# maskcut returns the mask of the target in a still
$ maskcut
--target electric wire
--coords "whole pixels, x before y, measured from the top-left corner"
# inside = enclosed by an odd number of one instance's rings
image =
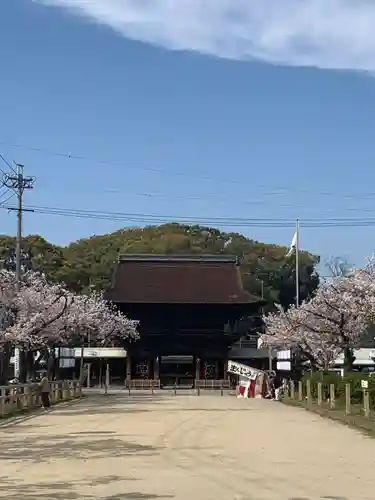
[[[187,177],[214,182],[216,184],[224,184],[243,185],[243,180],[239,180],[231,178],[223,179],[213,176],[205,175],[201,175],[185,171],[175,171],[159,167],[146,166],[138,164],[131,164],[124,162],[117,162],[110,160],[91,157],[81,154],[77,154],[34,146],[29,146],[0,139],[0,144],[10,147],[41,154],[63,158],[67,160],[75,160],[103,166],[121,166],[125,168],[158,173],[171,176]],[[371,200],[375,199],[375,191],[371,191],[367,193],[360,193],[357,195],[342,193],[339,195],[341,200],[348,199],[360,200],[367,199]],[[290,195],[291,189],[287,186],[280,186],[261,194],[267,196]],[[329,197],[336,194],[331,191],[321,191],[317,192],[307,187],[301,187],[297,190],[293,189],[293,192],[308,193],[317,196],[317,195]],[[169,196],[161,193],[131,193],[139,196],[158,197],[164,197],[169,198]],[[211,196],[216,197],[218,193],[209,193],[190,198],[193,199],[199,199],[205,196]],[[270,187],[270,183],[264,184],[253,184],[257,189]],[[120,191],[116,189],[107,188],[106,191],[115,193]]]
[[[54,207],[31,205],[25,205],[25,209],[32,212],[46,215],[99,220],[122,221],[152,225],[172,223],[179,223],[187,225],[201,225],[205,226],[214,225],[236,227],[290,228],[294,228],[296,223],[295,219],[289,218],[257,218],[194,216],[164,215],[154,214],[116,212]],[[305,228],[324,228],[343,227],[347,228],[360,227],[371,227],[375,226],[375,217],[361,218],[350,218],[340,217],[338,218],[300,218],[300,224]],[[2,208],[13,210],[17,207],[8,205],[2,205]]]
[[[3,205],[8,202],[14,197],[16,193],[9,188],[7,188],[4,192],[0,194],[0,204]],[[8,194],[9,193],[11,194],[5,199],[2,198]]]

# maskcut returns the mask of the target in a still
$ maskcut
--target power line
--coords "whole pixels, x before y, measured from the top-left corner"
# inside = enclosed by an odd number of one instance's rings
[[[3,162],[4,163],[9,167],[11,171],[16,174],[17,173],[15,169],[12,166],[4,157],[0,152],[0,158]],[[4,170],[0,168],[0,171],[5,175],[6,175],[6,171],[5,173]]]
[[[174,222],[189,225],[222,225],[236,227],[288,228],[295,228],[295,219],[289,218],[252,218],[230,217],[205,217],[170,215],[114,212],[42,206],[26,205],[24,209],[32,212],[46,215],[99,220],[122,221],[132,222],[140,224],[162,224]],[[302,228],[366,227],[371,227],[375,226],[375,217],[363,218],[310,218],[300,219]],[[17,207],[9,206],[2,206],[7,209],[14,210]]]
[[[12,190],[8,188],[5,192],[0,195],[0,204],[4,205],[6,203],[12,199],[15,195],[15,194]],[[12,193],[5,199],[3,199],[3,196],[5,196],[9,193]]]
[[[179,196],[160,193],[144,192],[133,192],[129,193],[133,196],[148,198],[155,198],[172,200],[195,201],[201,201],[207,198],[214,198],[215,203],[233,203],[233,197],[231,196],[226,198],[221,196],[221,193],[205,193],[198,195]],[[372,202],[375,198],[375,192],[373,193],[367,193],[355,196],[353,195],[344,195],[340,197],[340,201],[344,200],[363,201],[367,200]],[[289,195],[291,194],[286,191],[279,190],[273,190],[260,193],[262,197],[279,197]],[[270,200],[261,199],[253,200],[241,200],[241,204],[254,206],[255,205],[264,205],[264,203],[270,203]],[[312,192],[311,194],[315,199],[320,196],[331,197],[335,195],[333,192]],[[374,208],[345,207],[345,210],[354,211],[374,212]],[[108,188],[103,188],[102,191],[107,193],[120,194],[124,194],[123,190]],[[277,203],[276,208],[295,208],[295,205],[289,204],[281,204]]]
[[[121,163],[106,159],[100,159],[81,154],[70,153],[65,151],[60,151],[34,146],[29,146],[0,139],[0,144],[13,148],[45,155],[59,157],[68,160],[87,162],[94,164],[105,166],[120,166],[129,169],[151,172],[172,176],[183,177],[189,177],[197,179],[211,181],[222,184],[242,185],[244,181],[231,178],[221,179],[214,176],[210,176],[195,174],[184,171],[174,171],[159,167],[150,167],[137,164]],[[341,193],[339,199],[347,199],[362,200],[367,198],[372,201],[375,197],[375,192],[361,193],[356,195]],[[268,196],[290,195],[290,186],[279,186],[267,193],[261,193]],[[337,194],[331,191],[323,191],[317,192],[309,188],[298,188],[299,193],[310,193],[314,196],[331,196]],[[132,193],[139,196],[160,197],[170,198],[160,193]],[[269,183],[265,184],[257,184],[255,188],[269,188]],[[197,197],[199,200],[205,196],[211,196],[211,194],[205,194]],[[117,189],[108,189],[107,191],[118,192]],[[216,197],[218,195],[212,192],[212,196]],[[186,199],[185,196],[180,198]],[[196,199],[195,197],[190,199]]]

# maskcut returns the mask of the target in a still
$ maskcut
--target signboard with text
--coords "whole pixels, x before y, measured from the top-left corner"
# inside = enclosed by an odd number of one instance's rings
[[[259,370],[237,362],[229,360],[228,363],[228,369],[227,371],[236,375],[250,379],[255,379],[256,377],[260,372]]]

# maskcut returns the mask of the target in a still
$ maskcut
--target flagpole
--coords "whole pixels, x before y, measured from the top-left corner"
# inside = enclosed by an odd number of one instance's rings
[[[299,281],[299,232],[300,226],[299,219],[297,219],[296,222],[296,246],[295,250],[296,254],[295,262],[296,270],[295,268],[296,284],[296,307],[299,307],[300,303],[299,290],[300,292]]]

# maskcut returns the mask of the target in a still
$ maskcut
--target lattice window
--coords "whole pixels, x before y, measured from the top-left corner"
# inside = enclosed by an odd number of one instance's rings
[[[206,377],[213,377],[215,374],[215,365],[213,364],[207,363],[205,366],[205,373]]]
[[[137,363],[136,368],[136,373],[139,375],[147,375],[148,373],[148,363],[144,361]]]

